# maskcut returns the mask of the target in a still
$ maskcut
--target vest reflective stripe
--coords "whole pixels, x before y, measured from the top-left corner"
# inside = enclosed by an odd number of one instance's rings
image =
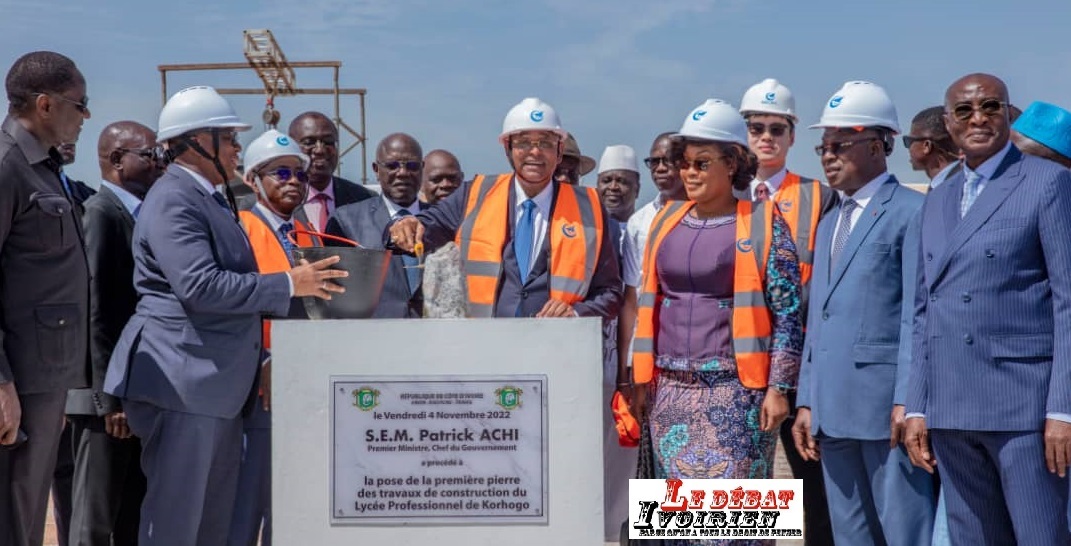
[[[503,268],[502,255],[510,233],[509,218],[510,207],[509,196],[513,174],[501,174],[492,181],[482,175],[475,176],[466,205],[465,215],[455,240],[460,250],[468,297],[469,316],[474,317],[492,317]],[[549,297],[561,300],[571,305],[583,300],[589,290],[600,253],[605,220],[594,189],[560,185],[557,190],[552,216],[549,221],[550,267]]]
[[[739,201],[737,211],[733,309],[731,315],[732,342],[740,379],[745,387],[759,389],[767,388],[770,362],[769,354],[772,332],[772,318],[766,305],[764,291],[772,225],[773,207],[756,205],[753,213],[752,202]],[[664,238],[681,220],[694,204],[690,202],[668,202],[653,220],[645,254],[635,337],[633,345],[633,364],[634,382],[647,383],[654,377],[654,361],[655,339],[658,329],[658,316],[662,298],[657,272],[656,256]]]
[[[799,258],[802,284],[808,287],[813,267],[815,237],[817,226],[821,217],[821,183],[816,180],[801,177],[789,171],[774,197],[782,216],[788,224],[796,245]]]
[[[240,221],[245,230],[255,257],[259,273],[268,274],[284,272],[292,269],[292,265],[281,244],[275,231],[253,212],[249,211],[239,211]],[[270,320],[264,319],[263,324],[262,344],[265,349],[270,349],[271,345],[270,334]],[[305,234],[297,234],[298,247],[310,247],[315,246],[311,238]],[[308,227],[296,220],[292,220],[295,230],[309,231]]]

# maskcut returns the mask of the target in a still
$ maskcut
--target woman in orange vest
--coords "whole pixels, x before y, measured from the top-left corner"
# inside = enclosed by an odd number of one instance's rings
[[[638,406],[645,406],[647,396],[653,396],[649,417],[658,472],[665,477],[698,478],[770,478],[777,430],[789,411],[785,393],[796,386],[803,340],[800,316],[800,272],[794,245],[788,226],[773,207],[735,199],[732,188],[746,188],[757,168],[756,157],[747,150],[745,122],[730,104],[712,98],[690,113],[675,141],[683,150],[680,172],[690,201],[669,201],[653,220],[645,252],[633,360]]]

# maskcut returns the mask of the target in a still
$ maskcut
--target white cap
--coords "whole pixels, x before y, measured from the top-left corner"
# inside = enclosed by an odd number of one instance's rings
[[[307,169],[310,162],[310,159],[293,140],[286,135],[275,129],[271,129],[259,136],[246,147],[243,158],[245,172],[250,173],[279,157],[293,156],[300,159],[303,169]]]
[[[242,123],[231,106],[213,87],[203,86],[195,86],[178,91],[166,103],[160,113],[157,133],[159,141],[165,141],[195,130],[226,128],[242,131],[251,130],[251,125]]]
[[[640,173],[635,151],[630,146],[624,145],[613,145],[605,148],[599,162],[598,174],[614,170],[626,170]]]
[[[793,123],[797,123],[798,119],[795,112],[795,100],[791,91],[775,79],[769,78],[750,87],[745,93],[741,102],[740,113],[745,116],[752,114],[767,114],[780,115],[791,119]]]
[[[743,118],[732,105],[719,99],[708,99],[701,105],[692,110],[686,118],[679,132],[673,135],[682,137],[724,142],[732,142],[747,147],[747,126]]]
[[[537,98],[526,98],[510,109],[504,118],[502,132],[499,137],[499,141],[505,144],[511,135],[524,131],[550,131],[559,134],[564,141],[569,135],[562,127],[559,116],[554,108],[550,105]]]
[[[810,128],[884,127],[896,133],[900,132],[895,106],[889,96],[883,88],[873,83],[864,81],[851,81],[846,83],[827,101],[819,122]]]

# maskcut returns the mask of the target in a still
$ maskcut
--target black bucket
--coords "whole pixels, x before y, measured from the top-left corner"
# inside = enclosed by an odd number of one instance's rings
[[[327,281],[335,282],[347,290],[343,293],[332,293],[332,300],[326,300],[315,297],[303,297],[304,307],[309,317],[314,320],[368,318],[372,316],[377,306],[382,293],[392,253],[386,250],[367,249],[358,245],[354,241],[313,232],[306,232],[310,236],[338,240],[355,245],[351,247],[322,246],[318,247],[299,247],[292,250],[295,261],[303,259],[313,262],[333,256],[340,256],[340,261],[331,268],[349,271],[349,277]],[[291,236],[296,235],[296,230],[291,232]]]

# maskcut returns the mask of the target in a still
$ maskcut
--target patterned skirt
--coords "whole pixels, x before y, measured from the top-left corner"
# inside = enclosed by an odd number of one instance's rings
[[[713,367],[710,362],[696,363],[690,369],[703,369],[711,371],[679,371],[682,366],[681,360],[659,357],[654,399],[650,411],[650,424],[657,471],[660,478],[697,478],[765,479],[772,477],[773,465],[777,434],[764,432],[759,429],[759,417],[766,391],[747,389],[740,383],[734,362],[730,359],[720,359]],[[775,544],[769,540],[705,540],[701,541],[666,541],[666,545],[717,544],[744,546],[766,546]]]

